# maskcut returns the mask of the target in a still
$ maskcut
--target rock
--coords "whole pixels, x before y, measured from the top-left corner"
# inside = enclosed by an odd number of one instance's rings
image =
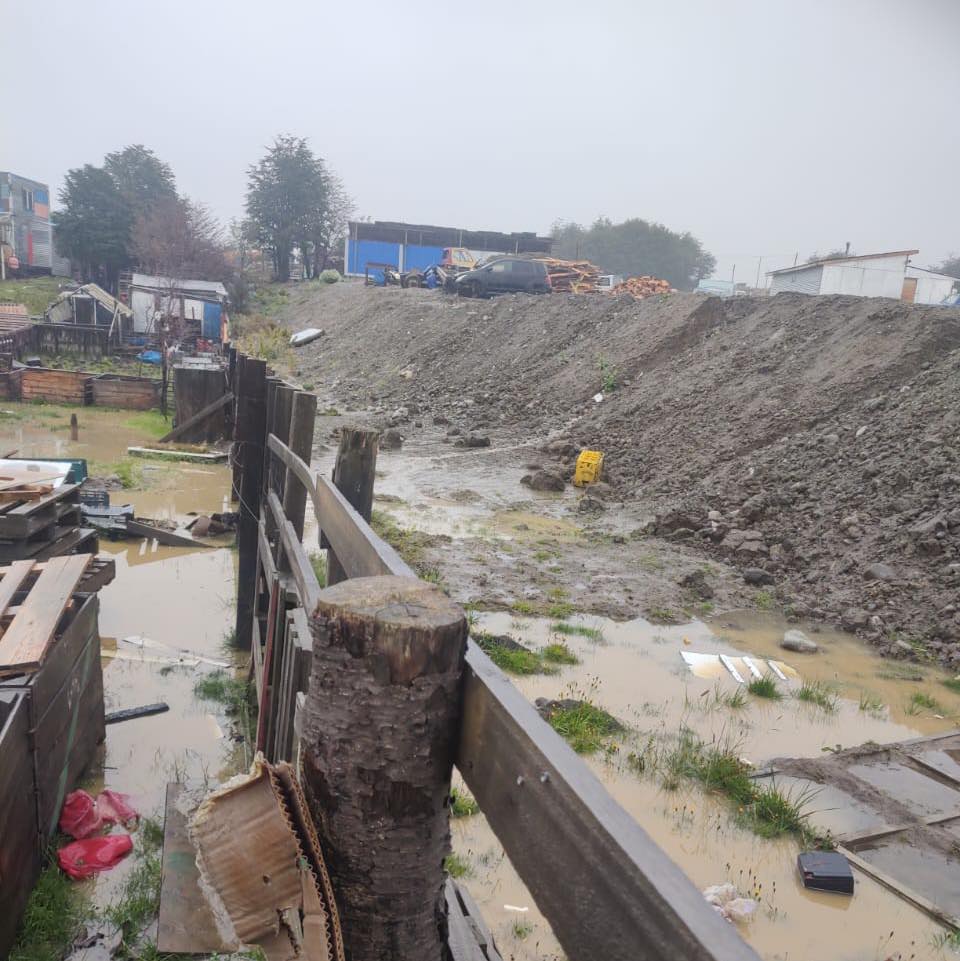
[[[869,615],[867,611],[857,608],[849,608],[841,614],[841,625],[843,629],[852,632],[866,627],[869,622]]]
[[[435,415],[432,420],[433,424],[437,426],[444,426],[450,424],[450,419],[442,415]]]
[[[713,598],[715,593],[711,585],[707,582],[705,573],[699,569],[688,573],[681,578],[678,582],[681,586],[689,590],[698,598],[702,600],[707,600]]]
[[[549,470],[540,470],[528,475],[524,475],[521,479],[521,483],[533,490],[542,491],[562,491],[565,487],[565,480],[558,472]]]
[[[915,653],[910,644],[902,640],[896,640],[892,646],[892,649],[895,654],[902,656],[911,656]]]
[[[578,500],[578,512],[583,513],[600,513],[606,510],[606,505],[600,499],[595,497],[590,494],[586,494]]]
[[[679,529],[697,530],[703,526],[702,519],[699,515],[695,515],[688,512],[677,510],[671,510],[656,518],[655,525],[656,532],[663,534]]]
[[[403,438],[399,431],[391,428],[387,430],[381,435],[379,445],[380,449],[385,450],[399,450],[402,446]]]
[[[722,520],[723,516],[721,512],[717,510],[709,510],[707,516],[708,520],[712,522],[718,522]]]
[[[489,436],[471,433],[466,436],[459,439],[455,442],[455,446],[465,448],[490,448],[491,442]]]
[[[863,575],[866,580],[875,580],[887,582],[891,582],[898,579],[897,572],[890,566],[886,564],[878,562],[867,565],[864,569]]]
[[[770,585],[774,583],[774,576],[761,568],[753,567],[748,567],[743,570],[743,578],[746,583],[757,586]]]
[[[812,640],[802,631],[796,629],[792,629],[785,632],[783,638],[779,645],[784,649],[798,653],[810,654],[815,653],[819,650],[817,643]]]

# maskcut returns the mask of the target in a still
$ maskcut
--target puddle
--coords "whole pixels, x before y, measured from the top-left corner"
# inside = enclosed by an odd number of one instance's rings
[[[613,756],[591,756],[585,759],[610,792],[700,888],[729,879],[745,894],[758,891],[763,910],[743,932],[762,957],[770,959],[830,958],[839,961],[872,961],[893,956],[938,957],[932,939],[942,930],[919,911],[861,874],[853,899],[804,890],[794,867],[798,845],[793,839],[766,840],[737,825],[730,804],[689,785],[668,792],[655,778],[635,774],[624,757],[651,737],[662,738],[687,725],[705,739],[726,741],[757,767],[777,756],[819,756],[823,749],[852,746],[866,741],[891,742],[954,728],[953,719],[911,716],[895,707],[879,716],[860,710],[859,685],[876,679],[875,691],[898,705],[916,688],[935,694],[954,716],[960,709],[960,698],[939,684],[939,674],[927,669],[924,683],[876,678],[888,665],[855,640],[825,632],[814,635],[826,653],[813,657],[783,651],[777,644],[787,625],[773,616],[735,615],[720,620],[739,624],[719,637],[704,623],[660,627],[641,620],[620,623],[601,618],[575,617],[568,622],[602,630],[603,642],[552,634],[550,621],[498,613],[479,615],[479,627],[496,634],[507,633],[534,648],[563,639],[582,661],[555,674],[511,678],[527,697],[589,696],[637,732],[624,739]],[[473,874],[464,880],[484,910],[504,955],[525,959],[562,957],[560,949],[481,814],[453,822],[454,848],[468,859]],[[801,681],[778,682],[786,697],[777,703],[750,696],[744,709],[730,709],[719,700],[739,687],[725,670],[715,678],[696,678],[680,659],[680,651],[781,658],[806,680],[835,681],[842,695],[835,713],[791,698]],[[810,816],[834,831],[870,827],[877,818],[865,805],[851,805],[845,795],[827,788],[807,801]],[[513,923],[521,917],[503,905],[529,906],[521,921],[533,930],[519,939]],[[779,778],[780,790],[799,791],[803,782]]]
[[[107,712],[162,701],[169,705],[169,712],[108,726],[102,770],[91,772],[88,787],[93,791],[106,787],[129,794],[139,812],[162,819],[166,784],[173,779],[214,784],[235,771],[238,750],[229,737],[229,723],[218,704],[198,700],[192,691],[198,678],[217,669],[210,663],[171,664],[180,648],[214,661],[234,661],[235,655],[224,646],[235,619],[235,552],[228,548],[185,549],[159,546],[142,540],[107,540],[100,540],[100,553],[115,558],[116,579],[100,591],[99,625]],[[23,419],[0,419],[0,448],[17,448],[23,456],[86,457],[90,465],[110,463],[126,456],[126,447],[150,442],[136,412],[85,408],[76,410],[81,427],[79,443],[69,442],[69,409],[0,404]],[[144,489],[111,491],[111,504],[133,503],[138,516],[188,521],[188,511],[216,512],[226,508],[231,474],[225,466],[202,467],[142,461]],[[94,898],[101,906],[115,896],[134,861],[130,859],[96,879]],[[148,638],[154,645],[143,649],[123,642],[128,637]]]

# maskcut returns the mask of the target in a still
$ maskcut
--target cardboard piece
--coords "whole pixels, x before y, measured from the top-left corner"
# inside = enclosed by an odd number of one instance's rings
[[[258,753],[248,775],[239,776],[208,796],[199,806],[190,823],[190,832],[197,854],[200,882],[223,941],[233,950],[258,944],[269,961],[344,961],[343,944],[332,888],[302,792],[289,765],[271,765]]]

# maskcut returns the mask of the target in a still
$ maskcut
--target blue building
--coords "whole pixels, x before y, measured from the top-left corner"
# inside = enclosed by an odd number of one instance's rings
[[[400,271],[421,270],[441,261],[444,248],[456,247],[469,249],[478,259],[498,254],[532,254],[551,255],[552,238],[539,237],[534,233],[506,233],[403,223],[374,221],[370,222],[350,222],[344,250],[344,268],[347,275],[363,276],[368,265],[391,265]]]

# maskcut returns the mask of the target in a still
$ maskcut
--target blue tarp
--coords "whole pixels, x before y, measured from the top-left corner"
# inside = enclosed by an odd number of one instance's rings
[[[160,352],[155,350],[146,350],[137,355],[136,359],[146,363],[158,365],[162,364],[162,357]]]

